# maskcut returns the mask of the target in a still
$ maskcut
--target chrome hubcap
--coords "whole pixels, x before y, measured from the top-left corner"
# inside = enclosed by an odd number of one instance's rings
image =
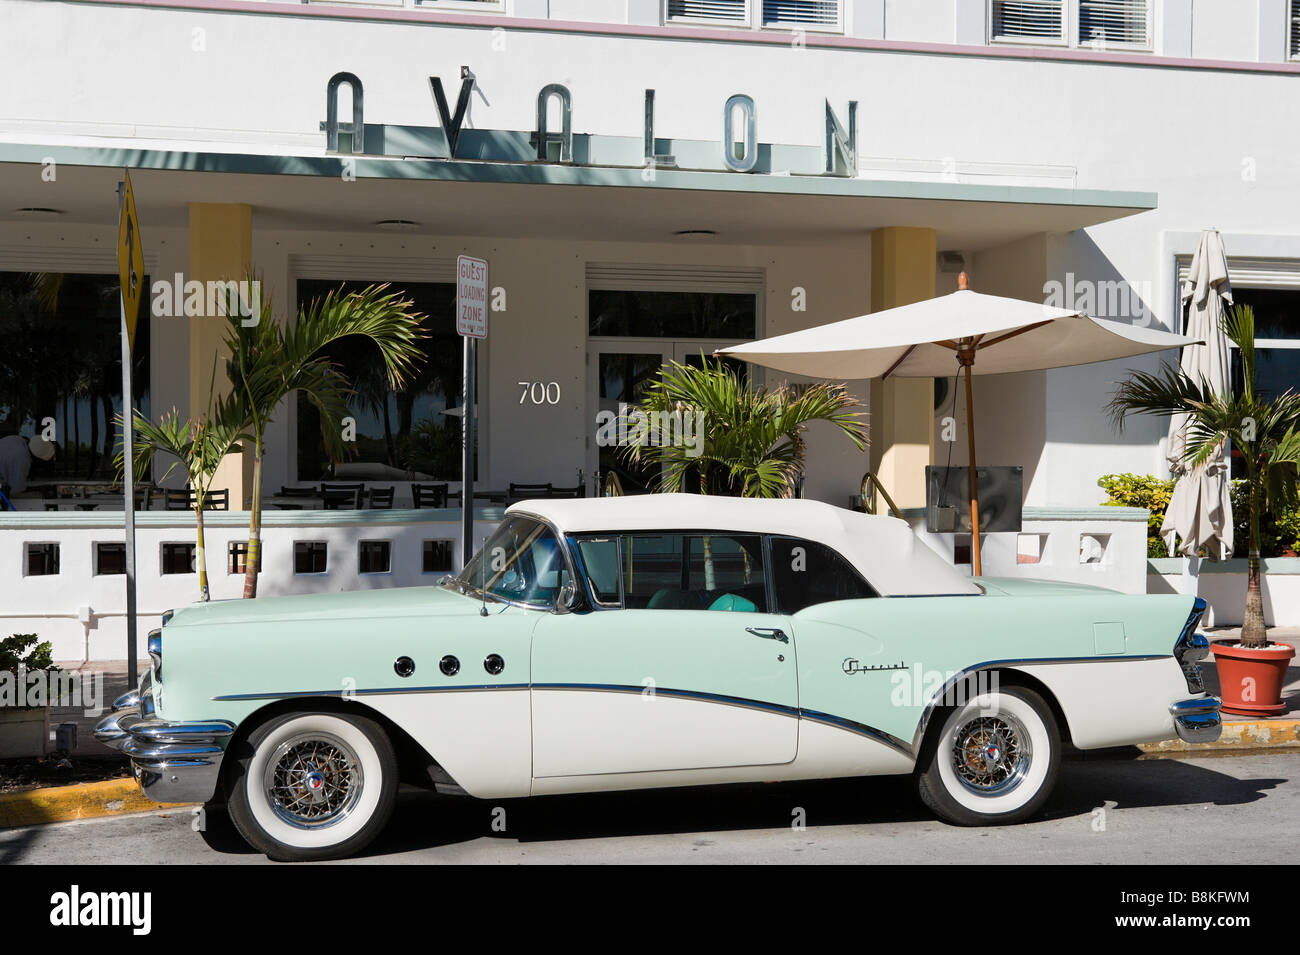
[[[297,828],[317,828],[335,824],[347,815],[360,795],[363,781],[360,763],[356,755],[346,743],[331,734],[313,732],[291,738],[280,745],[268,762],[264,782],[267,799],[276,815],[285,822]]]
[[[967,789],[980,795],[991,796],[1007,792],[1019,784],[1028,770],[1032,754],[1029,737],[1022,724],[1013,717],[1005,714],[995,717],[981,716],[968,720],[957,729],[952,739],[952,761],[957,777]]]

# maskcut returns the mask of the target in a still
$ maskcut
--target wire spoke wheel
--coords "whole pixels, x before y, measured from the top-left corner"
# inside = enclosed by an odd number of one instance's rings
[[[951,738],[951,759],[958,781],[971,792],[984,796],[993,796],[1010,791],[1019,785],[1029,770],[1032,758],[1032,746],[1028,732],[1016,718],[1005,713],[995,716],[979,715],[961,724]]]
[[[267,763],[264,778],[265,793],[271,808],[281,820],[296,828],[319,828],[335,824],[347,816],[359,797],[364,783],[360,760],[354,751],[339,737],[324,732],[312,732],[292,737],[282,742]]]

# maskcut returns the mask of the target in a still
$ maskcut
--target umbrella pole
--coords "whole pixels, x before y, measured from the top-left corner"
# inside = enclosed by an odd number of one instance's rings
[[[977,475],[972,388],[971,378],[975,352],[973,348],[960,350],[958,354],[959,361],[965,370],[965,391],[967,418],[971,531],[971,548],[972,574],[977,577],[982,575],[979,511],[977,493]]]

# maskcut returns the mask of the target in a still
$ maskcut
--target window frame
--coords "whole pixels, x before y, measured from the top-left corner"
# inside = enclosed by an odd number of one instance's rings
[[[801,611],[787,612],[781,604],[777,591],[774,570],[775,565],[771,558],[770,547],[775,540],[785,540],[814,545],[824,548],[841,560],[851,572],[874,596],[844,599],[879,599],[884,596],[879,589],[872,584],[851,560],[836,548],[827,543],[786,534],[765,534],[769,552],[766,559],[770,583],[769,605],[777,609],[770,611],[785,616],[792,616]],[[811,604],[801,610],[812,607],[840,601],[824,601],[817,604]]]
[[[660,0],[660,21],[663,26],[676,27],[698,25],[706,27],[794,34],[800,31],[807,33],[844,34],[846,0],[833,0],[836,6],[836,22],[832,24],[796,23],[770,23],[765,20],[764,0],[741,0],[744,7],[744,19],[734,19],[674,16],[670,12],[671,0]]]
[[[1058,38],[1002,36],[995,34],[995,10],[999,3],[1016,2],[1016,0],[987,0],[985,9],[986,17],[986,44],[992,46],[1041,47],[1055,49],[1067,49],[1128,52],[1154,52],[1156,27],[1156,6],[1153,0],[1142,0],[1145,7],[1146,43],[1120,42],[1116,41],[1096,44],[1080,37],[1080,23],[1083,3],[1090,0],[1058,0],[1061,11],[1061,31]],[[1051,2],[1051,0],[1024,0],[1024,2]]]
[[[1289,0],[1286,18],[1283,28],[1288,62],[1300,62],[1300,0]]]
[[[38,577],[61,576],[63,567],[61,556],[61,546],[59,541],[37,540],[39,541],[23,541],[23,548],[22,575],[24,578],[31,577]],[[31,551],[33,547],[47,548],[53,548],[53,560],[55,569],[52,573],[34,574],[30,573],[31,559]]]
[[[394,572],[394,543],[392,539],[380,539],[369,538],[357,540],[357,570],[358,576],[391,576]],[[363,550],[367,544],[381,544],[386,546],[386,567],[382,570],[362,570],[362,559]]]
[[[159,576],[164,577],[198,575],[198,562],[197,543],[190,541],[184,541],[166,540],[159,543]],[[188,547],[190,551],[191,570],[186,571],[167,571],[168,549],[175,547]]]
[[[309,576],[316,577],[328,575],[330,566],[329,553],[329,541],[320,539],[293,540],[291,555],[293,570],[292,576]],[[324,549],[324,569],[319,571],[298,571],[297,566],[297,549],[300,544],[304,545],[321,544]]]
[[[766,609],[754,612],[767,615],[794,616],[782,609],[778,598],[773,559],[773,542],[777,540],[789,540],[822,547],[834,554],[874,596],[850,599],[880,599],[885,595],[870,582],[853,561],[832,545],[788,534],[751,531],[728,531],[713,529],[641,529],[617,531],[585,531],[565,534],[565,540],[576,579],[581,578],[582,584],[580,591],[590,610],[598,611],[633,609],[626,606],[624,539],[633,535],[694,537],[707,536],[753,537],[760,538],[766,601]],[[616,542],[618,557],[618,577],[619,599],[617,604],[603,602],[598,599],[579,546],[582,541],[611,539]]]

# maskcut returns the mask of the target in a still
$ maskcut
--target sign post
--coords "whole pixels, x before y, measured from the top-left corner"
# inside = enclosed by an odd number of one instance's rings
[[[124,544],[126,588],[126,620],[128,687],[133,690],[138,685],[137,662],[137,611],[134,502],[134,463],[132,357],[135,330],[144,281],[142,247],[130,176],[125,171],[125,181],[118,184],[119,206],[119,225],[117,251],[120,285],[123,446]]]
[[[473,554],[473,508],[476,372],[477,341],[487,337],[487,303],[488,263],[482,259],[461,255],[457,259],[457,331],[463,338],[462,435],[462,567],[467,565]]]

